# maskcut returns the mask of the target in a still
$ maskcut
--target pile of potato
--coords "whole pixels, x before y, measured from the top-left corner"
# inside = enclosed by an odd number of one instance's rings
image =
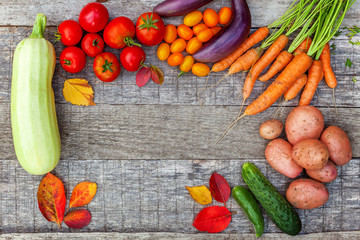
[[[337,171],[336,166],[342,166],[349,162],[352,158],[352,150],[350,141],[346,133],[340,128],[336,126],[329,126],[324,131],[324,118],[321,112],[317,108],[310,106],[299,106],[292,110],[288,116],[285,123],[285,130],[288,141],[278,138],[283,130],[283,126],[280,121],[272,119],[265,122],[261,125],[259,131],[261,136],[266,139],[272,140],[268,144],[265,150],[265,156],[268,162],[275,170],[284,175],[291,178],[296,178],[305,169],[308,176],[313,179],[303,178],[297,179],[291,183],[286,192],[286,198],[294,207],[302,209],[310,209],[319,207],[326,203],[329,197],[328,191],[326,187],[323,183],[331,182],[337,178]]]

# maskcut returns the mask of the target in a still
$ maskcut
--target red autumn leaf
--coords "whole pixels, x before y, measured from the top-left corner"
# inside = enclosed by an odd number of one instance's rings
[[[88,182],[82,182],[75,186],[75,187],[72,193],[69,205],[69,208],[74,207],[78,207],[86,205],[92,200],[96,193],[97,187],[96,183]]]
[[[44,217],[49,221],[56,222],[61,229],[61,222],[63,221],[65,209],[66,201],[65,192],[64,187],[62,181],[55,176],[49,173],[42,179],[38,188],[37,195],[38,202],[39,208]]]
[[[77,229],[82,228],[88,225],[91,221],[91,215],[89,211],[85,209],[80,209],[69,212],[65,217],[64,220],[65,223],[68,227]]]
[[[143,87],[149,80],[151,76],[151,69],[148,67],[141,67],[143,68],[139,69],[136,75],[136,83],[138,86],[139,87]]]
[[[162,85],[164,81],[164,75],[161,69],[153,65],[151,65],[151,79],[157,84]]]
[[[224,203],[226,207],[226,203],[228,199],[229,199],[231,190],[228,183],[223,176],[215,172],[211,175],[211,177],[209,182],[210,188],[210,190],[212,195],[216,201]]]
[[[232,213],[225,207],[219,206],[211,206],[205,208],[198,213],[194,220],[193,225],[194,227],[200,231],[205,231],[209,233],[217,233],[222,231],[226,229],[230,222]]]

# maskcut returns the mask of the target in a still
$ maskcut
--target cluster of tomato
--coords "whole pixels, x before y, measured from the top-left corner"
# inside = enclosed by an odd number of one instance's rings
[[[167,63],[171,66],[180,66],[181,72],[179,76],[186,72],[192,71],[194,75],[202,77],[207,75],[210,71],[209,67],[205,64],[201,63],[195,63],[194,59],[191,55],[195,54],[200,49],[204,43],[208,41],[220,31],[223,28],[217,24],[224,25],[229,24],[233,10],[227,7],[223,7],[218,13],[212,9],[206,9],[203,13],[197,10],[190,13],[185,16],[182,24],[177,27],[169,24],[165,28],[165,32],[164,41],[166,42],[160,44],[157,51],[157,55],[160,60],[163,61],[167,60]],[[190,55],[184,56],[183,51],[185,51]]]
[[[151,12],[142,14],[138,19],[135,25],[129,18],[121,16],[114,19],[109,22],[109,13],[105,6],[97,2],[93,2],[86,5],[81,11],[79,15],[79,22],[72,20],[66,20],[59,25],[57,37],[63,44],[67,46],[60,54],[60,65],[67,71],[71,73],[76,73],[81,71],[86,65],[86,58],[85,54],[90,57],[95,57],[93,67],[96,76],[101,80],[105,82],[110,82],[115,80],[120,73],[121,65],[128,71],[136,71],[143,66],[146,55],[140,44],[134,42],[133,38],[136,36],[140,43],[149,46],[157,45],[161,42],[165,34],[165,26],[161,18],[156,14]],[[120,62],[115,54],[108,52],[103,52],[105,44],[114,49],[123,49],[120,54]],[[83,38],[83,29],[87,32]],[[81,48],[74,46],[80,43]],[[101,36],[99,32],[103,31]]]

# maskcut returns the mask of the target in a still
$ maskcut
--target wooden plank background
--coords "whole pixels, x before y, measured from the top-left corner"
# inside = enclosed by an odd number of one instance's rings
[[[267,141],[260,138],[257,132],[261,122],[272,117],[277,108],[272,108],[263,113],[240,122],[220,144],[213,145],[229,122],[234,119],[242,101],[237,97],[241,91],[245,74],[240,73],[230,77],[206,95],[202,107],[197,100],[206,80],[189,74],[177,80],[178,69],[169,67],[156,59],[156,47],[146,47],[147,63],[154,63],[163,69],[166,77],[162,87],[150,82],[142,88],[136,87],[134,74],[123,71],[118,79],[111,83],[103,83],[96,78],[92,70],[92,59],[88,57],[86,69],[77,74],[67,74],[57,64],[57,69],[68,78],[84,77],[94,86],[96,107],[79,107],[67,103],[62,96],[63,79],[56,73],[53,80],[58,119],[62,142],[62,153],[60,162],[53,173],[64,181],[68,199],[76,183],[86,180],[97,182],[98,190],[96,197],[87,207],[93,216],[92,222],[86,228],[79,230],[69,229],[64,224],[62,229],[44,219],[37,207],[36,192],[42,176],[31,176],[19,166],[13,148],[10,121],[10,99],[12,55],[17,43],[29,35],[36,13],[43,12],[48,18],[47,39],[52,40],[56,25],[66,19],[77,19],[79,11],[89,0],[73,1],[69,0],[45,1],[6,0],[0,2],[0,49],[3,53],[0,58],[0,162],[0,239],[79,238],[86,239],[125,238],[179,239],[183,238],[202,239],[212,235],[198,234],[192,223],[193,218],[203,207],[192,200],[184,186],[206,184],[212,172],[217,171],[227,178],[231,186],[244,185],[240,175],[242,164],[247,161],[253,161],[283,194],[291,180],[275,172],[264,160],[264,151]],[[359,84],[352,81],[353,76],[360,80],[360,60],[359,47],[350,45],[345,31],[335,39],[336,49],[332,58],[332,65],[339,81],[335,94],[338,108],[338,115],[332,105],[332,91],[322,82],[312,103],[323,111],[327,125],[335,124],[343,128],[349,135],[352,142],[354,158],[349,164],[338,169],[339,175],[338,179],[327,185],[331,197],[323,207],[311,210],[298,210],[303,223],[303,230],[301,239],[325,238],[329,239],[356,238],[360,229],[360,135],[360,109]],[[282,13],[292,1],[275,0],[269,1],[249,0],[253,29],[267,25]],[[134,21],[138,15],[156,5],[161,0],[141,0],[134,4],[131,0],[114,1],[103,3],[108,7],[111,18],[122,15],[129,17]],[[234,201],[230,199],[229,208],[238,212],[222,235],[216,235],[216,239],[247,239],[253,236],[253,228]],[[357,1],[345,19],[343,26],[360,25],[360,2]],[[285,238],[266,215],[266,239],[278,239]],[[288,103],[280,119],[284,122],[286,114],[299,102],[297,98]],[[258,83],[249,101],[255,99],[268,84]],[[217,9],[225,5],[229,5],[229,1],[219,0],[207,6]],[[223,76],[221,72],[210,76],[210,82],[214,83]],[[166,23],[180,24],[181,18],[164,19]],[[354,62],[352,69],[345,67],[346,57]],[[64,47],[56,42],[57,57]],[[120,50],[106,49],[118,55]]]

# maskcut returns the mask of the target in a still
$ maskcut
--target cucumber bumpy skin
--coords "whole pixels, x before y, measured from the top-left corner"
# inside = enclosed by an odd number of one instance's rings
[[[262,236],[264,229],[264,219],[259,205],[253,194],[246,188],[241,186],[235,186],[232,191],[232,195],[233,197],[245,213],[248,218],[252,223],[255,229],[256,238]]]
[[[28,172],[35,175],[42,175],[54,169],[60,158],[61,145],[55,107],[54,95],[51,83],[54,72],[56,59],[55,52],[53,45],[43,37],[46,25],[46,16],[43,14],[38,14],[34,26],[33,31],[29,38],[23,40],[18,44],[14,53],[11,94],[11,116],[12,132],[15,151],[18,160],[23,168]]]
[[[251,163],[245,163],[242,168],[242,175],[245,182],[248,186],[256,198],[260,203],[272,220],[278,228],[287,234],[292,235],[296,235],[300,232],[302,227],[300,218],[298,214],[290,204],[267,179],[256,166]]]

